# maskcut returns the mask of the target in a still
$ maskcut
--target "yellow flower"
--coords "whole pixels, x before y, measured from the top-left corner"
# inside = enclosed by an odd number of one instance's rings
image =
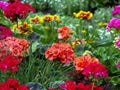
[[[93,17],[93,14],[89,11],[86,12],[81,10],[77,13],[74,12],[73,14],[76,18],[87,19],[89,20],[90,19]]]
[[[34,18],[30,18],[30,22],[35,23],[39,23],[40,22],[40,18],[37,14]]]
[[[24,22],[23,25],[21,21],[20,23],[19,23],[15,25],[13,25],[12,30],[14,32],[20,34],[29,34],[27,33],[32,32],[32,25],[27,23],[28,22]]]
[[[49,26],[44,26],[44,29],[47,30],[49,29]]]
[[[98,26],[102,26],[102,22],[100,22],[99,21]]]
[[[86,32],[86,30],[81,30],[81,31],[84,35]]]
[[[60,22],[60,17],[56,15],[53,15],[53,17],[55,21]]]
[[[51,15],[45,15],[43,18],[43,20],[49,22],[53,21],[53,16]]]

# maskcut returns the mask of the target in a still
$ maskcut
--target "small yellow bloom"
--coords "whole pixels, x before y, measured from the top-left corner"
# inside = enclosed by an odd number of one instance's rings
[[[56,15],[53,15],[53,17],[55,21],[60,22],[60,17]]]
[[[81,30],[81,31],[84,35],[86,32],[86,30]]]
[[[49,29],[49,26],[44,26],[44,29],[47,30]]]

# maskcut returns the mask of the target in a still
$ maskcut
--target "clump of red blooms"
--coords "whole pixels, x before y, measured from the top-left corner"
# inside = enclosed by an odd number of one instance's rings
[[[26,41],[28,40],[22,39],[21,39],[13,37],[8,37],[2,40],[0,40],[0,49],[1,47],[0,52],[0,59],[1,59],[10,54],[14,56],[17,56],[18,58],[22,58],[24,53],[28,53],[28,49],[29,49],[30,42]]]
[[[103,87],[97,86],[97,85],[92,83],[88,84],[83,84],[85,83],[79,82],[77,85],[74,81],[66,80],[67,81],[63,84],[61,84],[59,88],[61,88],[58,90],[92,90],[93,87],[93,90],[103,90]],[[57,90],[59,89],[53,88],[48,88],[48,90]]]
[[[4,15],[8,18],[13,22],[17,20],[18,18],[21,19],[25,19],[28,14],[30,11],[35,12],[35,9],[30,6],[32,5],[28,4],[26,4],[19,2],[21,1],[15,1],[17,2],[10,3],[6,8],[4,11]]]
[[[94,78],[103,77],[107,77],[108,76],[108,72],[106,68],[101,64],[97,58],[92,57],[89,55],[83,55],[85,56],[81,56],[79,57],[74,59],[74,64],[76,71],[80,72],[81,73],[87,78],[90,76],[93,76]]]
[[[20,84],[20,82],[19,81],[12,78],[9,78],[7,81],[0,83],[0,90],[31,90],[25,85]]]
[[[83,72],[81,73],[86,77],[93,76],[94,78],[103,77],[107,77],[108,75],[107,69],[100,63],[92,63],[88,65],[86,66],[88,67],[85,67]]]
[[[65,40],[71,37],[72,33],[72,32],[69,27],[65,26],[58,28],[58,30],[57,30],[59,34],[58,35],[58,39],[62,39]]]
[[[13,72],[19,71],[18,70],[18,66],[17,65],[21,63],[21,59],[20,61],[17,57],[10,55],[9,55],[4,58],[0,60],[0,70],[3,70],[1,71],[6,72],[8,70],[12,71]],[[0,88],[0,90],[1,90],[1,89]]]
[[[58,59],[63,63],[67,64],[68,63],[72,60],[74,60],[75,55],[73,50],[71,46],[69,45],[71,44],[59,43],[53,43],[51,47],[50,47],[46,50],[45,55],[46,59],[48,59],[52,61],[56,59]]]
[[[12,36],[12,32],[7,26],[1,25],[0,26],[0,39],[6,39],[4,38]]]

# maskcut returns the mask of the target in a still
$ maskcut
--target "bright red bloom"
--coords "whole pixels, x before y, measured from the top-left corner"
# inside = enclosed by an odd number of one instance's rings
[[[60,28],[58,28],[58,34],[59,32],[58,37],[58,39],[61,39],[66,40],[66,39],[71,37],[72,32],[71,32],[70,28],[66,27],[68,26],[64,26]]]
[[[34,8],[31,7],[30,4],[24,4],[18,1],[17,1],[13,3],[10,3],[6,8],[4,12],[4,15],[8,18],[13,22],[17,20],[18,18],[22,19],[21,18],[23,19],[26,18],[27,14],[31,11],[35,12],[33,11],[35,11]]]
[[[7,37],[12,36],[12,32],[7,26],[1,25],[0,26],[0,39],[5,39]]]
[[[96,58],[92,57],[89,55],[83,55],[85,56],[81,56],[79,57],[74,59],[74,65],[76,70],[80,72],[84,70],[84,68],[88,66],[89,64],[94,63],[99,63],[99,60]]]
[[[54,88],[49,88],[46,90],[57,90]]]
[[[53,60],[58,58],[61,62],[66,64],[70,62],[72,60],[74,60],[75,55],[73,50],[71,46],[69,44],[59,43],[53,43],[51,47],[47,49],[45,53],[45,57],[50,60]]]
[[[84,76],[88,77],[92,75],[95,77],[93,78],[104,77],[108,76],[108,73],[106,68],[100,63],[92,63],[90,64],[86,67],[85,66],[83,73],[82,71],[83,75],[86,75]]]
[[[92,86],[93,88],[93,90],[103,90],[103,87],[100,87],[95,84],[94,83],[94,88],[92,83],[88,84],[85,84],[81,82],[77,84],[77,90],[92,90]]]
[[[7,69],[12,71],[13,72],[18,71],[18,69],[17,65],[21,63],[21,59],[20,61],[17,57],[10,55],[7,56],[0,61],[0,68],[4,73]]]
[[[0,90],[31,90],[25,85],[21,85],[18,80],[12,79],[14,78],[10,78],[5,82],[0,83]]]
[[[65,84],[61,84],[60,87],[61,89],[72,90],[76,90],[76,83],[74,81],[66,80]]]

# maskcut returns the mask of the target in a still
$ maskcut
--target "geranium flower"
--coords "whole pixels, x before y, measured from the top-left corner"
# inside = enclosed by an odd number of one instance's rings
[[[94,83],[94,87],[92,83],[88,84],[85,84],[81,82],[77,84],[77,90],[92,90],[93,87],[93,90],[103,90],[103,87],[100,87],[95,84]]]
[[[94,78],[103,77],[107,77],[108,75],[107,69],[100,63],[92,63],[88,65],[87,65],[84,69],[82,73],[83,73],[83,75],[87,76],[85,77],[93,76]]]
[[[59,29],[57,30],[59,34],[58,35],[58,39],[62,39],[65,40],[68,38],[70,38],[72,34],[72,30],[69,30],[71,29],[66,26],[62,26],[64,27],[57,28]]]
[[[72,51],[72,47],[68,44],[60,43],[53,43],[51,47],[47,49],[45,53],[45,57],[50,60],[54,60],[58,58],[61,62],[66,64],[70,62],[72,60],[74,60],[75,55],[73,49]]]
[[[81,56],[79,57],[74,59],[74,65],[76,70],[80,72],[82,72],[88,65],[92,63],[97,63],[95,64],[99,63],[99,60],[96,58],[92,57],[89,55],[83,55],[85,56]]]
[[[24,4],[18,1],[17,1],[13,3],[10,3],[6,8],[4,12],[4,15],[8,18],[13,22],[17,20],[18,18],[23,19],[25,19],[27,15],[30,11],[34,12],[36,10],[29,5],[31,4]]]
[[[12,32],[7,26],[1,25],[0,26],[0,39],[6,39],[4,38],[12,36]]]
[[[70,90],[76,90],[76,83],[74,81],[66,80],[65,84],[61,84],[60,87],[61,89]]]
[[[21,39],[13,37],[8,37],[2,40],[0,40],[0,46],[2,49],[0,51],[0,59],[4,57],[2,56],[8,56],[6,55],[12,54],[13,56],[17,56],[18,58],[22,58],[24,53],[28,53],[28,49],[30,44],[31,43],[24,39]]]
[[[116,14],[120,14],[120,5],[116,6],[115,6],[112,12],[112,15],[115,16]]]
[[[108,31],[113,27],[113,28],[120,29],[120,19],[116,18],[112,18],[109,22],[106,28]]]
[[[17,65],[21,63],[21,59],[20,61],[17,57],[10,55],[7,56],[0,61],[0,69],[4,72],[7,70],[12,70],[10,71],[14,72],[18,71],[18,69]]]
[[[25,85],[20,84],[20,82],[19,81],[12,78],[9,78],[7,81],[0,83],[0,90],[31,90]]]
[[[6,8],[9,4],[8,2],[0,1],[0,9],[1,9],[5,10]]]

